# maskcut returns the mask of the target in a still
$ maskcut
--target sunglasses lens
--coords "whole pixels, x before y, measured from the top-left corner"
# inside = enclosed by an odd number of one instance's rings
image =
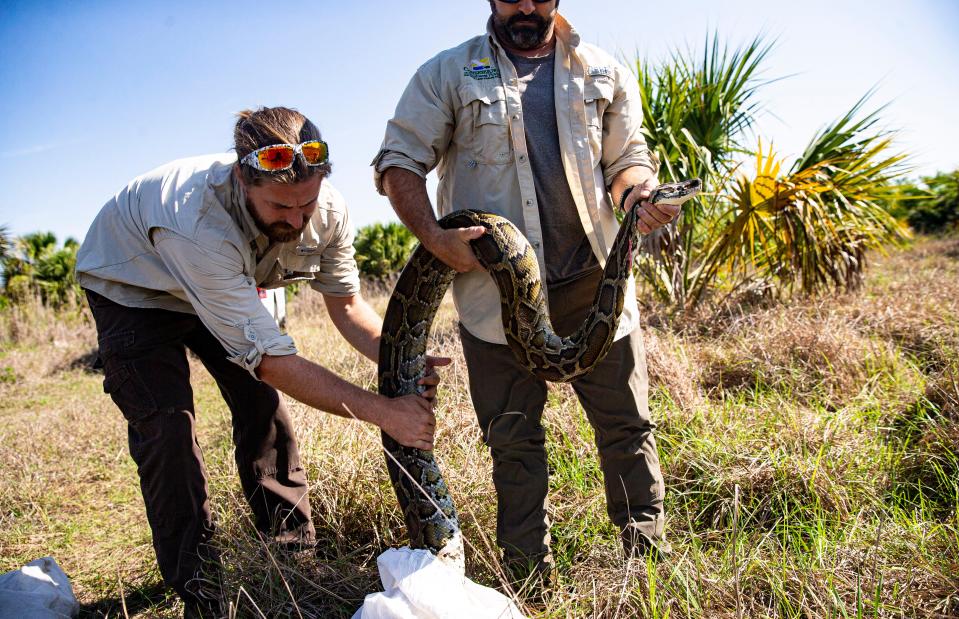
[[[325,142],[319,141],[304,142],[301,146],[301,151],[306,162],[311,165],[317,165],[325,163],[328,158],[328,148]]]
[[[269,171],[276,171],[286,169],[292,166],[294,155],[294,149],[290,146],[273,146],[262,150],[258,153],[257,157],[260,164],[263,169]]]

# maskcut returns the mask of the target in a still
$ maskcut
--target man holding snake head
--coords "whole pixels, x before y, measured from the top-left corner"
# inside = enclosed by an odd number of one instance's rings
[[[506,343],[496,284],[475,258],[468,242],[484,233],[482,226],[445,230],[437,225],[424,177],[435,168],[438,174],[437,211],[442,216],[461,209],[479,209],[508,217],[525,235],[536,252],[554,331],[565,337],[577,329],[587,314],[618,228],[614,207],[630,187],[623,207],[629,209],[639,202],[639,231],[645,234],[675,219],[680,207],[648,203],[659,166],[641,134],[642,107],[634,76],[607,53],[584,42],[558,11],[559,0],[489,0],[491,11],[486,33],[438,54],[419,68],[400,99],[374,163],[376,186],[427,249],[460,273],[452,283],[474,408],[493,461],[493,479],[497,495],[497,540],[504,553],[504,564],[518,582],[531,576],[548,584],[552,571],[547,503],[548,476],[542,415],[547,397],[547,385],[518,363]],[[595,432],[604,479],[609,518],[619,527],[627,555],[669,552],[663,534],[664,485],[647,400],[647,371],[633,278],[629,279],[624,307],[612,349],[593,372],[571,383]]]

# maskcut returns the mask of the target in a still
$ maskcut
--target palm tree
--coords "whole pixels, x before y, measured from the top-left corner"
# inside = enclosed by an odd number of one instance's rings
[[[662,164],[661,181],[699,176],[710,191],[685,207],[678,221],[646,239],[649,256],[639,262],[638,271],[658,297],[681,308],[692,308],[721,288],[731,290],[759,282],[781,292],[817,293],[831,287],[854,288],[861,279],[867,251],[904,238],[904,231],[881,205],[892,190],[892,182],[906,172],[903,154],[891,153],[891,134],[878,128],[880,110],[863,115],[867,94],[838,120],[815,134],[802,155],[788,167],[769,146],[747,144],[760,106],[757,92],[770,81],[759,78],[760,66],[772,48],[759,37],[733,52],[709,36],[702,57],[675,55],[659,68],[637,61],[646,134]],[[747,175],[743,161],[755,160],[755,171]]]
[[[735,166],[735,158],[750,150],[740,141],[750,129],[760,108],[756,90],[765,82],[758,77],[759,67],[772,49],[758,38],[742,48],[731,52],[720,44],[717,36],[707,37],[702,59],[675,54],[658,68],[637,60],[638,81],[642,96],[644,132],[662,166],[661,181],[671,181],[699,177],[707,188],[721,186],[727,182]],[[686,205],[678,221],[647,238],[645,246],[654,260],[641,263],[640,271],[656,293],[662,298],[684,307],[696,276],[695,257],[705,242],[706,222],[717,218],[722,208],[716,201],[705,196]]]
[[[58,306],[80,297],[80,290],[75,278],[74,272],[79,244],[75,239],[67,238],[62,248],[58,248],[56,236],[50,232],[36,232],[18,238],[13,244],[13,251],[7,251],[2,258],[4,293],[14,301],[22,301],[33,296],[39,296],[44,303]]]
[[[0,261],[7,257],[11,249],[12,244],[11,241],[8,228],[5,226],[0,226]]]

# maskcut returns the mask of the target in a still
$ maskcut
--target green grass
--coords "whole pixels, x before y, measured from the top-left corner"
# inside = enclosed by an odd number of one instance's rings
[[[906,252],[875,258],[865,289],[860,294],[743,310],[646,331],[651,380],[651,402],[667,487],[667,532],[675,552],[659,564],[623,560],[616,530],[607,519],[592,430],[568,386],[551,386],[546,414],[552,531],[559,583],[541,604],[524,608],[535,617],[954,617],[959,609],[959,242],[925,241]],[[161,585],[121,416],[101,388],[101,376],[88,368],[96,337],[84,314],[36,309],[0,312],[0,467],[0,570],[5,571],[51,554],[67,571],[88,617],[177,617],[180,605]],[[199,438],[207,463],[225,576],[223,594],[241,616],[350,617],[366,594],[380,589],[374,559],[384,548],[404,544],[403,523],[386,476],[377,431],[294,404],[290,405],[311,485],[311,499],[320,545],[315,557],[288,555],[258,537],[251,526],[233,463],[229,414],[208,374],[193,366]],[[474,581],[501,587],[494,537],[496,509],[488,455],[472,413],[452,309],[445,306],[434,331],[435,349],[454,356],[440,392],[438,455],[460,512],[469,548],[467,570]],[[358,383],[372,388],[376,369],[348,348],[330,326],[318,300],[302,296],[291,303],[290,329],[303,353]]]

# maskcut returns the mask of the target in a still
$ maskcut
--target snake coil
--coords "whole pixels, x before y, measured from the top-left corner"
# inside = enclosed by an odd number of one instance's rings
[[[607,353],[614,340],[639,237],[636,227],[638,204],[625,217],[610,252],[590,313],[574,334],[561,338],[552,331],[535,252],[520,231],[507,218],[475,210],[456,211],[438,221],[444,229],[483,226],[487,232],[470,243],[480,263],[487,269],[499,288],[506,341],[519,360],[537,377],[552,382],[568,382],[589,372]],[[420,245],[413,253],[397,281],[384,317],[379,358],[379,393],[392,398],[419,392],[417,381],[425,375],[427,340],[435,314],[456,272]],[[400,504],[413,548],[425,548],[462,564],[462,545],[457,514],[447,486],[432,452],[403,446],[384,432],[382,438],[391,482]],[[656,204],[681,204],[701,191],[699,179],[657,186],[648,201]]]

